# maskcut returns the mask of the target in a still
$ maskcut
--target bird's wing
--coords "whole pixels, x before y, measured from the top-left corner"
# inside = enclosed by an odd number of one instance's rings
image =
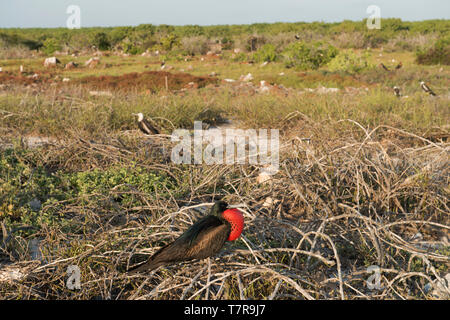
[[[131,274],[144,271],[150,271],[155,269],[167,263],[176,262],[185,260],[184,258],[186,250],[187,250],[187,246],[185,245],[174,246],[174,242],[166,245],[161,248],[146,261],[146,262],[128,269],[128,273]]]
[[[222,222],[219,218],[211,215],[208,215],[197,222],[171,244],[165,247],[155,254],[155,260],[174,261],[183,261],[195,259],[201,259],[214,254],[221,248],[231,232],[231,226],[227,223]],[[156,255],[160,255],[157,259]]]
[[[208,215],[197,222],[178,238],[173,242],[159,249],[153,256],[149,258],[147,262],[129,270],[130,274],[142,271],[155,269],[164,264],[205,258],[215,254],[221,249],[228,237],[232,227],[227,223],[222,222],[220,219],[214,216]]]
[[[195,241],[187,252],[185,256],[189,259],[203,259],[214,255],[218,253],[225,243],[229,236],[231,228],[228,224],[223,224],[213,228],[199,234]]]
[[[425,84],[423,84],[421,85],[423,90],[428,93],[432,95],[436,95],[430,87]]]
[[[143,126],[145,126],[150,133],[155,134],[159,134],[159,131],[145,119],[143,119],[142,122]]]
[[[138,126],[141,131],[146,134],[150,134],[150,133],[147,129],[143,124],[141,120],[139,123],[138,121]]]
[[[188,242],[190,246],[195,242],[198,236],[202,232],[206,232],[210,230],[220,226],[224,224],[222,220],[217,217],[213,215],[209,215],[202,218],[196,222],[184,233],[175,241],[178,242]]]
[[[432,89],[428,86],[426,86],[427,90],[427,92],[431,94],[431,95],[435,95],[435,94]]]

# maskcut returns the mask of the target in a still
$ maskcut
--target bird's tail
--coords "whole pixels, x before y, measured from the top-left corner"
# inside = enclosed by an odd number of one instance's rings
[[[139,265],[132,267],[126,271],[130,275],[131,275],[145,271],[151,271],[157,268],[163,264],[161,263],[154,263],[154,261],[148,261]]]

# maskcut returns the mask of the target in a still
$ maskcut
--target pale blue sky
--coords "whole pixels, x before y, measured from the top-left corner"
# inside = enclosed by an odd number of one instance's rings
[[[69,5],[78,5],[81,9],[81,27],[104,26],[136,25],[144,23],[178,25],[193,24],[204,25],[227,24],[246,24],[258,22],[294,22],[303,21],[307,22],[316,21],[334,22],[345,20],[361,20],[367,18],[366,8],[370,5],[380,6],[382,18],[395,17],[410,21],[432,19],[450,19],[450,0],[444,0],[227,0],[223,1],[215,0],[99,0],[0,0],[0,27],[65,27],[68,16],[65,11]]]

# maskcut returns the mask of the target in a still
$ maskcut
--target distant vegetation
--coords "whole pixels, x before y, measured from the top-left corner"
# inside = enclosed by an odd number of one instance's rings
[[[437,64],[441,64],[450,65],[450,35],[445,38],[439,39],[432,47],[425,50],[419,50],[417,54],[417,60],[416,58],[418,64],[432,65]]]
[[[334,71],[342,71],[353,74],[361,71],[370,67],[374,67],[369,64],[368,59],[369,54],[367,52],[362,55],[358,55],[352,52],[340,52],[328,65],[328,69],[333,72]]]
[[[83,28],[71,30],[64,28],[0,29],[0,54],[5,58],[14,58],[14,54],[4,54],[5,50],[21,50],[20,56],[24,54],[23,50],[35,50],[50,55],[57,51],[72,52],[91,49],[108,50],[119,50],[129,54],[140,54],[146,51],[159,51],[169,55],[191,55],[204,54],[214,45],[226,50],[238,48],[243,52],[255,52],[252,58],[258,61],[273,61],[277,59],[286,59],[286,65],[317,68],[338,52],[326,52],[332,56],[325,56],[324,61],[318,61],[309,48],[295,43],[294,35],[298,36],[299,40],[308,43],[320,42],[329,44],[337,48],[352,48],[357,49],[382,47],[389,51],[405,50],[417,52],[417,62],[425,64],[449,64],[449,38],[444,36],[450,32],[450,20],[431,20],[415,22],[409,22],[392,18],[382,20],[380,30],[368,30],[365,21],[345,21],[338,23],[324,23],[320,22],[308,23],[262,23],[247,25],[228,25],[200,26],[196,25],[178,26],[144,24],[134,27]],[[241,55],[233,58],[237,60],[245,58]]]
[[[297,67],[304,70],[313,69],[317,69],[330,61],[335,57],[338,52],[336,48],[330,45],[326,45],[320,42],[316,42],[312,44],[309,44],[305,42],[296,42],[291,44],[284,50],[283,55],[284,53],[286,67]]]

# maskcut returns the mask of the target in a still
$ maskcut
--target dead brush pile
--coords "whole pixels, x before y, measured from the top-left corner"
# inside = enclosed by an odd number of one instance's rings
[[[309,123],[307,129],[314,133],[309,143],[295,136],[283,138],[280,155],[280,171],[264,184],[255,183],[260,168],[248,165],[174,165],[168,159],[171,145],[163,138],[147,138],[128,132],[105,136],[102,141],[94,141],[72,134],[72,140],[52,144],[17,156],[21,161],[45,168],[49,175],[58,175],[63,168],[67,172],[93,172],[118,167],[133,170],[140,168],[164,178],[164,183],[154,183],[150,193],[138,182],[119,180],[114,187],[94,188],[88,192],[72,192],[70,183],[80,185],[85,176],[66,180],[66,195],[59,200],[44,203],[40,211],[41,216],[57,214],[60,220],[40,223],[39,228],[32,225],[18,225],[10,229],[2,222],[0,286],[0,298],[5,299],[389,299],[448,298],[448,284],[444,278],[449,271],[449,187],[448,144],[432,142],[399,129],[383,127],[368,131],[357,123],[346,121],[349,126],[343,127],[343,123]],[[232,204],[245,204],[245,229],[240,239],[226,245],[220,254],[209,261],[198,261],[167,266],[148,274],[128,276],[123,272],[127,266],[152,254],[161,246],[173,240],[195,221],[203,207],[219,196]],[[81,290],[71,290],[66,287],[67,270],[72,264],[80,268]],[[38,243],[39,250],[30,245],[33,241]],[[385,140],[388,131],[394,137]]]
[[[126,74],[119,76],[88,76],[73,82],[76,84],[80,84],[86,87],[98,90],[104,90],[127,91],[136,89],[153,91],[163,89],[167,87],[171,90],[180,90],[190,83],[196,83],[199,88],[203,87],[209,84],[215,84],[217,79],[210,77],[197,77],[189,74],[181,73],[176,74],[162,71],[145,71],[147,72]]]

